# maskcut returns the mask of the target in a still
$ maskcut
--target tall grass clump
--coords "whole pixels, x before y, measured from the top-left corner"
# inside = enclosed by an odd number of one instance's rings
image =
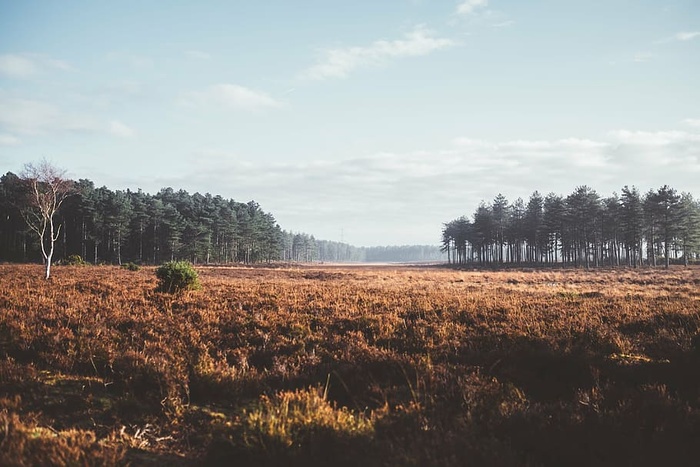
[[[160,266],[156,271],[156,275],[158,279],[158,290],[163,292],[174,293],[186,290],[197,290],[201,288],[197,272],[193,265],[187,261],[170,261]]]
[[[321,433],[332,432],[338,437],[352,438],[370,436],[373,432],[373,425],[370,419],[360,414],[354,414],[345,407],[339,408],[327,400],[325,394],[319,389],[311,388],[307,390],[283,391],[272,398],[262,396],[258,405],[248,412],[244,418],[245,433],[247,441],[252,444],[262,441],[262,445],[276,445],[284,449],[311,442]]]
[[[310,388],[304,390],[282,391],[271,397],[263,395],[256,404],[244,412],[239,425],[228,434],[232,443],[227,450],[215,444],[207,455],[210,462],[224,462],[235,458],[239,460],[243,459],[253,465],[358,465],[365,462],[370,454],[374,432],[374,421],[362,414],[357,414],[344,407],[339,408],[329,401],[321,388]]]

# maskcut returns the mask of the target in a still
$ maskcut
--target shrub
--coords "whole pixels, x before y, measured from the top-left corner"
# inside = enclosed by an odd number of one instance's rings
[[[371,420],[361,415],[356,415],[344,407],[339,409],[329,402],[319,388],[290,392],[284,391],[271,398],[262,396],[258,406],[249,411],[244,418],[244,440],[250,444],[256,444],[261,441],[263,446],[277,445],[284,449],[310,442],[323,431],[334,431],[336,436],[349,438],[369,436],[373,435],[373,425]]]
[[[62,261],[62,264],[67,265],[73,266],[80,265],[85,265],[87,264],[80,255],[74,254],[75,255],[70,255]]]
[[[122,269],[125,269],[131,271],[136,271],[140,270],[140,266],[138,264],[131,262],[126,263],[121,265]]]
[[[303,390],[278,392],[274,397],[261,396],[260,400],[242,415],[239,425],[229,430],[227,443],[212,443],[207,456],[207,464],[228,464],[235,460],[245,460],[242,464],[257,465],[328,465],[332,463],[338,466],[366,464],[372,453],[372,443],[374,435],[374,422],[372,417],[354,413],[344,407],[340,408],[328,400],[320,387]]]
[[[159,281],[158,290],[170,293],[175,293],[184,290],[198,290],[200,286],[197,272],[192,264],[187,261],[170,261],[160,266],[156,271],[156,275]]]

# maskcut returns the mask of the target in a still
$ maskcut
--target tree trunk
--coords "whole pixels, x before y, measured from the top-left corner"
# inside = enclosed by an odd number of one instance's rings
[[[121,253],[121,230],[119,230],[117,236],[117,253],[118,265],[122,266]]]
[[[143,224],[143,220],[142,218],[139,222],[139,262],[143,262],[143,229],[144,231]]]
[[[82,230],[81,252],[82,256],[81,256],[85,261],[87,254],[87,248],[86,246],[87,238],[85,220],[84,216],[82,219],[81,231]]]
[[[53,219],[49,217],[49,224],[50,228],[49,232],[50,236],[50,246],[48,254],[44,251],[46,262],[46,271],[45,278],[47,281],[50,277],[52,257],[53,257],[55,242],[56,238],[54,234],[54,228]],[[42,239],[42,250],[43,248],[43,237]]]
[[[153,265],[157,264],[157,247],[158,243],[157,238],[157,227],[155,222],[154,221],[153,234]]]

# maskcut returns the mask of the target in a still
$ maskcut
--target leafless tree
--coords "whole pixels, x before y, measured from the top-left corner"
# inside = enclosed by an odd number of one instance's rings
[[[67,197],[74,193],[74,183],[65,176],[66,171],[53,165],[45,160],[43,160],[37,164],[30,163],[25,165],[20,175],[25,184],[26,196],[21,205],[21,212],[28,225],[38,236],[41,249],[46,268],[45,278],[49,280],[55,243],[59,236],[61,226],[55,224],[54,217]]]

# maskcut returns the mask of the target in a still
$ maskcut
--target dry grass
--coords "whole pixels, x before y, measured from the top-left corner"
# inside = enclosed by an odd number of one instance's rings
[[[700,274],[699,268],[583,271],[559,270],[468,271],[399,267],[199,268],[202,290],[173,295],[157,292],[153,267],[131,272],[114,267],[59,267],[50,282],[41,280],[41,266],[0,266],[0,462],[18,465],[75,463],[80,464],[228,464],[234,459],[241,465],[324,465],[330,461],[352,465],[543,465],[698,464],[700,423]]]

